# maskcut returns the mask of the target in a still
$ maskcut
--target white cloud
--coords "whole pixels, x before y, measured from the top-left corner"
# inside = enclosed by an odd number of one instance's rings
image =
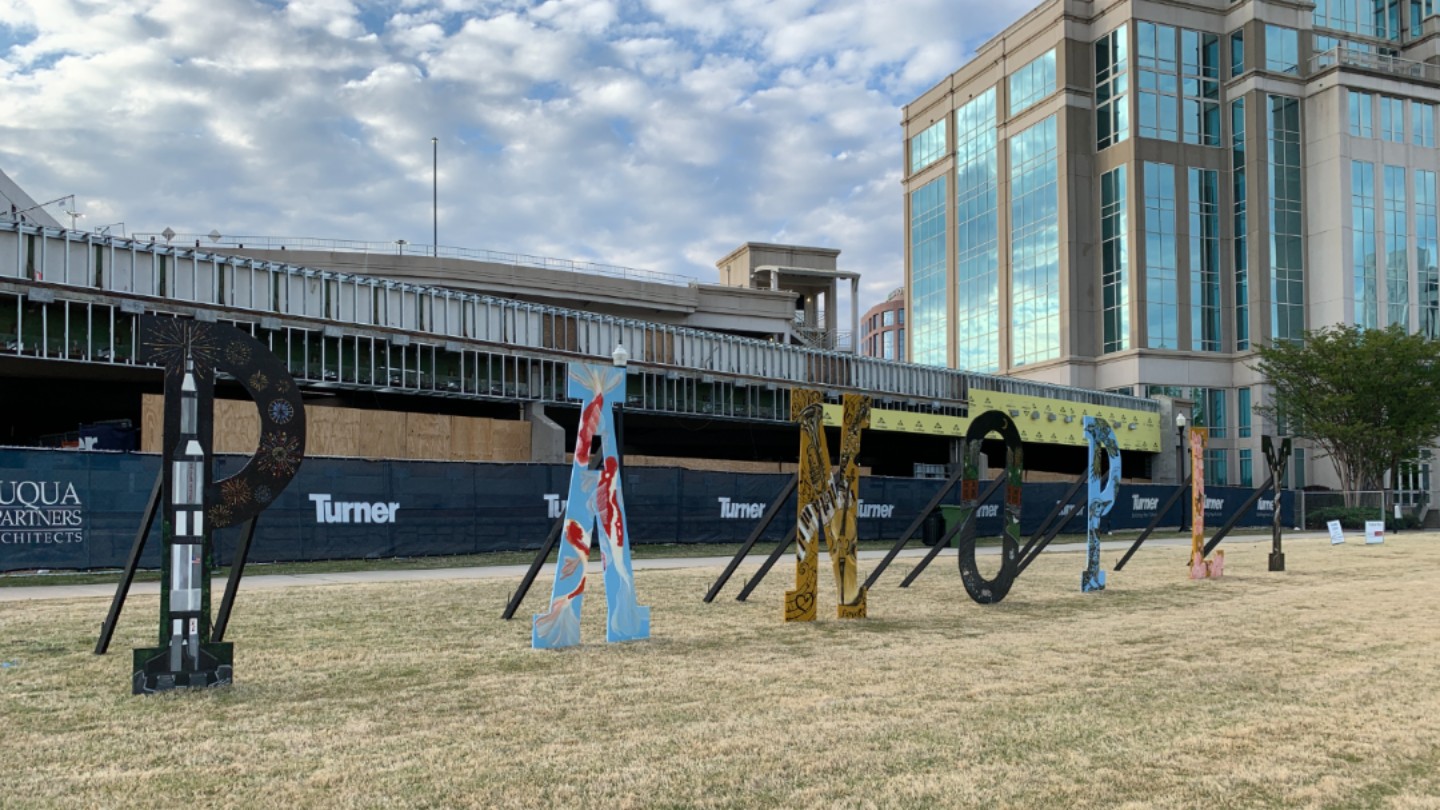
[[[0,19],[12,45],[0,53],[0,166],[36,195],[78,194],[90,225],[125,219],[130,230],[262,234],[423,243],[430,239],[431,135],[440,137],[440,226],[442,243],[638,266],[714,279],[714,261],[744,241],[784,241],[841,248],[841,267],[865,273],[861,305],[875,302],[900,282],[903,248],[899,107],[958,67],[967,51],[1024,10],[1018,3],[989,4],[959,13],[945,0],[892,1],[738,0],[705,4],[686,0],[118,0],[0,0]]]

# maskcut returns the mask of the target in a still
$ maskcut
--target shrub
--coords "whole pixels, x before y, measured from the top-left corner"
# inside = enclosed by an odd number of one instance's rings
[[[1366,522],[1376,519],[1378,510],[1374,506],[1362,507],[1330,506],[1306,512],[1306,529],[1324,530],[1330,520],[1339,520],[1343,528],[1350,529],[1363,530]],[[1404,513],[1398,521],[1392,514],[1385,517],[1385,526],[1387,531],[1418,528],[1419,524],[1418,518],[1414,514]]]

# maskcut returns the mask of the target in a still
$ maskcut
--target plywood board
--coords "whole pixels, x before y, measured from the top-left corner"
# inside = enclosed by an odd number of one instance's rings
[[[521,421],[501,420],[492,420],[492,433],[491,450],[488,460],[499,461],[530,461],[530,423]]]
[[[361,454],[361,415],[363,411],[347,408],[306,406],[307,426],[307,443],[306,456],[326,456],[355,457]]]
[[[215,399],[214,404],[214,425],[213,444],[214,452],[253,455],[257,450],[260,431],[260,420],[256,405],[250,400],[227,400]]]
[[[393,412],[356,410],[357,433],[359,437],[357,450],[359,457],[377,459],[397,459],[406,458],[406,414]]]
[[[451,437],[449,458],[453,460],[474,461],[488,459],[492,442],[492,428],[494,420],[483,418],[456,416],[451,418]]]
[[[142,399],[140,451],[150,453],[158,453],[162,452],[163,426],[163,395],[143,394]]]
[[[450,455],[451,417],[443,415],[410,413],[405,415],[405,457],[412,459],[439,460],[448,459]]]

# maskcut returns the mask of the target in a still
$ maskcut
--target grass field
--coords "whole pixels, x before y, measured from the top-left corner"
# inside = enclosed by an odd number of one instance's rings
[[[1183,547],[1146,547],[1102,594],[1079,594],[1081,555],[1047,554],[1025,573],[1001,605],[977,606],[963,592],[952,559],[926,572],[908,592],[896,587],[909,563],[896,563],[871,594],[869,620],[833,620],[833,592],[822,575],[820,622],[786,626],[779,619],[790,572],[778,568],[746,605],[732,601],[739,579],[711,606],[700,600],[718,570],[637,573],[640,600],[653,608],[652,641],[606,646],[600,578],[592,576],[582,647],[558,652],[530,651],[528,622],[498,620],[512,580],[314,587],[241,594],[229,636],[237,645],[237,683],[228,689],[140,698],[129,695],[129,649],[154,643],[156,598],[133,598],[109,656],[90,654],[105,599],[0,604],[0,722],[8,754],[0,775],[0,806],[210,806],[954,807],[1204,806],[1440,807],[1440,536],[1402,535],[1377,548],[1307,539],[1288,542],[1288,573],[1267,573],[1265,544],[1233,544],[1223,581],[1189,582]],[[548,583],[525,606],[540,609]]]

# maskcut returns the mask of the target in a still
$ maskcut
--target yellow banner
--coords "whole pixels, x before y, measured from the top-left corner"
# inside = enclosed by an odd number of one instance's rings
[[[1087,444],[1083,431],[1083,416],[1096,416],[1104,419],[1114,428],[1120,448],[1156,452],[1161,451],[1161,428],[1158,415],[1154,413],[1053,399],[987,391],[971,388],[969,410],[971,417],[992,409],[1011,414],[1025,442],[1082,446]],[[951,437],[963,437],[972,418],[871,408],[869,429]],[[843,420],[842,406],[827,403],[824,407],[825,426],[839,427]]]

